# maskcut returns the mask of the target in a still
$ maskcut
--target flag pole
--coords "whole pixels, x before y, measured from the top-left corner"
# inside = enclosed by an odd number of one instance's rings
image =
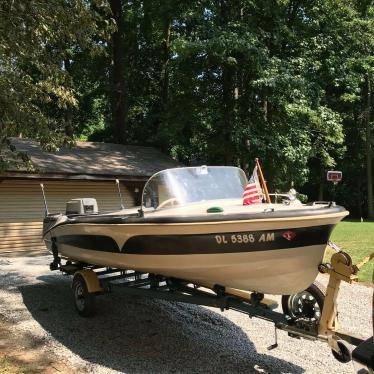
[[[257,168],[258,168],[259,173],[261,181],[263,186],[266,199],[266,202],[270,204],[271,202],[267,187],[266,182],[264,178],[260,164],[258,158],[255,159],[255,160]]]

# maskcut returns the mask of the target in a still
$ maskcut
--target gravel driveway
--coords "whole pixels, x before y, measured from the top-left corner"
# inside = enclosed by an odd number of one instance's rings
[[[221,312],[217,310],[204,307],[126,296],[116,289],[114,293],[98,298],[98,315],[91,319],[84,319],[78,316],[74,309],[70,286],[71,278],[63,276],[58,272],[49,272],[50,256],[35,257],[0,258],[0,317],[13,325],[14,332],[25,332],[34,336],[37,342],[79,371],[102,373],[233,373],[352,373],[353,364],[341,364],[334,360],[327,346],[322,343],[288,338],[286,333],[278,332],[278,348],[271,351],[266,350],[274,341],[274,330],[270,323],[257,319],[253,319],[234,311]],[[358,285],[351,286],[343,284],[339,302],[340,320],[342,327],[367,337],[371,334],[371,288]],[[326,283],[326,277],[319,280]]]

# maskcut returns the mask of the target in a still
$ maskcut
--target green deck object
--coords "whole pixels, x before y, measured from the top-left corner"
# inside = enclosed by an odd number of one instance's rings
[[[221,207],[211,207],[207,209],[207,213],[221,213],[225,210]]]

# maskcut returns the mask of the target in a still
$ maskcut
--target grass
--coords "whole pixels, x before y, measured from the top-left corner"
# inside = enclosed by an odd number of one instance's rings
[[[370,255],[374,250],[374,222],[344,221],[337,225],[332,234],[331,239],[334,242],[342,249],[351,256],[354,264],[358,263],[364,258]],[[359,281],[371,282],[374,269],[374,260],[362,267],[359,273]],[[329,261],[334,251],[329,248],[328,249],[325,254],[325,261]]]
[[[16,362],[12,360],[7,357],[0,357],[0,374],[36,374],[37,372],[28,365],[26,364]]]

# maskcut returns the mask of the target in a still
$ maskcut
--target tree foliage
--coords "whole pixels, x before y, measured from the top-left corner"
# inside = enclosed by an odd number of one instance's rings
[[[374,7],[370,0],[191,0],[120,0],[100,1],[66,0],[15,2],[8,0],[0,5],[0,105],[3,138],[21,132],[28,136],[46,138],[53,144],[62,139],[87,139],[157,146],[184,163],[233,164],[251,172],[253,158],[260,157],[271,189],[285,190],[293,184],[312,198],[328,198],[334,195],[360,215],[371,212],[363,204],[372,194],[371,164],[374,55]],[[324,183],[325,171],[333,168],[343,169],[345,182],[335,190]]]
[[[66,112],[79,108],[79,102],[69,69],[70,64],[74,62],[76,53],[83,52],[91,56],[100,51],[100,46],[94,38],[99,35],[105,37],[105,27],[101,28],[102,24],[100,12],[105,12],[107,6],[105,2],[96,1],[91,4],[81,0],[51,0],[17,1],[5,0],[0,3],[0,136],[2,141],[7,137],[19,134],[40,139],[44,143],[53,146],[68,138],[69,134],[65,117]]]

